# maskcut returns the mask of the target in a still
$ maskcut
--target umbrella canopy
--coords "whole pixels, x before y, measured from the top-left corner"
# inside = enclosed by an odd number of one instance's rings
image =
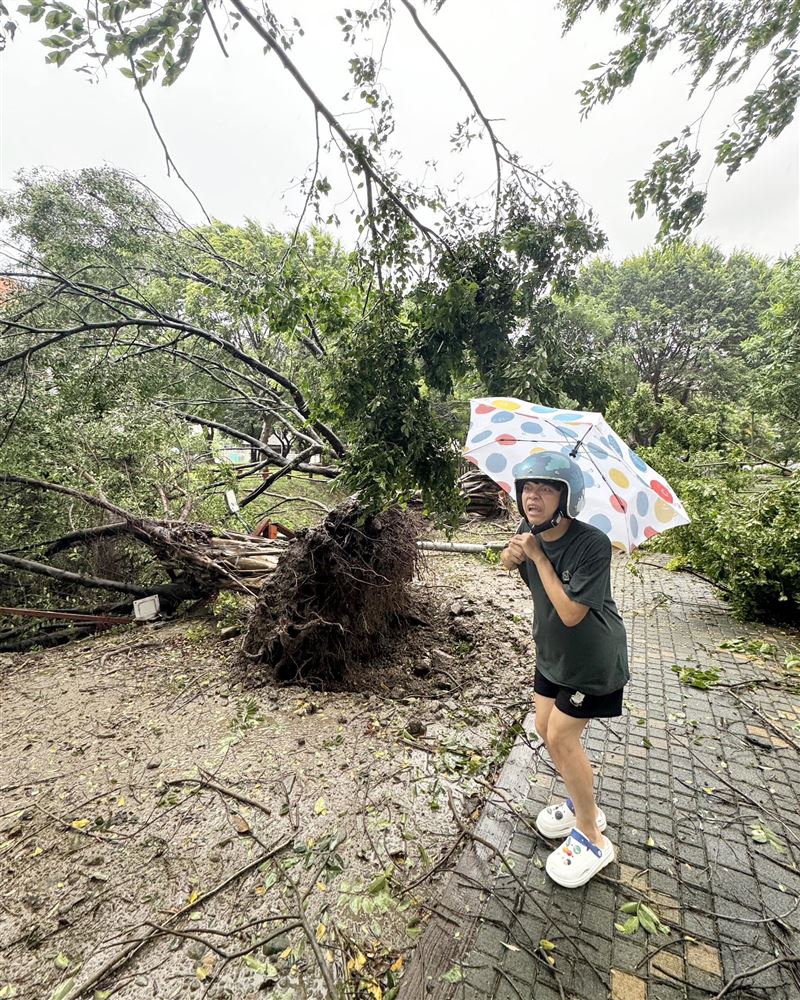
[[[689,523],[690,519],[671,487],[611,429],[601,414],[552,408],[512,398],[482,398],[471,401],[471,421],[464,453],[465,458],[492,478],[501,488],[514,498],[515,468],[532,454],[543,451],[557,451],[573,456],[584,473],[587,500],[579,518],[603,530],[616,547],[631,551],[648,539],[670,528]]]

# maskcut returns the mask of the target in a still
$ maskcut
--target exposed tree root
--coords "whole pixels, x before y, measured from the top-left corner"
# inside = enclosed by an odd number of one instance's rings
[[[363,516],[357,502],[351,499],[334,510],[320,525],[299,534],[272,575],[262,587],[243,646],[240,668],[247,682],[257,684],[270,679],[320,685],[341,679],[349,661],[373,652],[390,629],[396,628],[412,607],[408,585],[415,572],[419,557],[416,541],[419,525],[417,516],[392,508],[378,515]]]

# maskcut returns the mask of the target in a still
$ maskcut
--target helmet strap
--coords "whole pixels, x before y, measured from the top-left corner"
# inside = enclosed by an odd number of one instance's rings
[[[555,527],[562,521],[563,513],[560,508],[550,520],[537,525],[531,526],[530,534],[536,535]]]

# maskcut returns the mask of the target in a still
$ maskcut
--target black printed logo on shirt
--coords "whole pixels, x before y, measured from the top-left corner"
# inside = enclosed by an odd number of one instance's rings
[[[561,577],[562,582],[567,583],[571,580],[571,573],[566,570],[562,572]]]

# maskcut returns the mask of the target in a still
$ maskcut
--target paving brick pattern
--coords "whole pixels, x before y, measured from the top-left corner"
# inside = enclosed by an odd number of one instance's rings
[[[445,971],[432,962],[424,974],[425,935],[415,958],[415,993],[445,1000],[547,1000],[567,997],[576,1000],[697,1000],[715,995],[730,978],[780,956],[800,952],[800,809],[800,698],[770,687],[699,690],[681,683],[672,667],[721,668],[720,683],[731,685],[757,677],[776,679],[784,654],[800,647],[800,634],[735,622],[704,582],[648,565],[632,575],[623,556],[614,559],[614,592],[629,630],[632,675],[622,719],[591,723],[585,737],[618,860],[585,887],[571,891],[551,884],[542,867],[551,846],[538,835],[531,822],[540,808],[564,793],[543,750],[518,745],[499,784],[516,790],[513,812],[499,791],[490,841],[513,863],[513,875],[496,863],[483,865],[480,883],[464,869],[455,871],[441,900],[445,907],[454,890],[470,891],[472,918],[462,925]],[[800,996],[800,967],[780,965],[758,974],[728,996],[795,1000]],[[614,925],[627,919],[619,907],[642,894],[672,931],[669,937],[619,933]],[[776,642],[780,655],[761,662],[743,653],[718,647],[740,636]],[[778,846],[752,840],[753,823],[768,827],[778,839]],[[556,944],[550,953],[539,950],[542,938]],[[451,928],[458,926],[457,906],[451,907]],[[533,737],[533,719],[525,723]]]

